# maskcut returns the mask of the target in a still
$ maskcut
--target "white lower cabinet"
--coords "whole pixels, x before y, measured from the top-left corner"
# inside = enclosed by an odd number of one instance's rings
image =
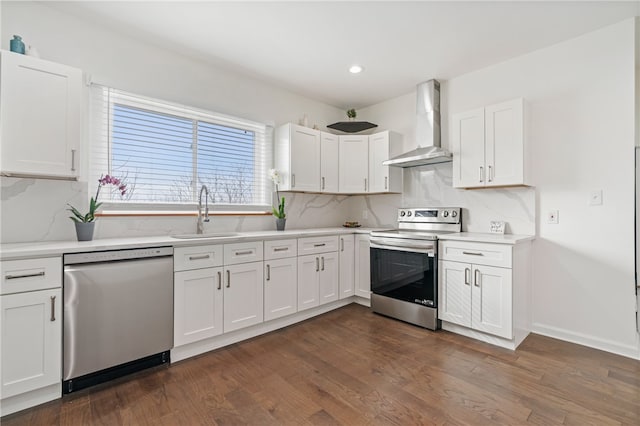
[[[311,252],[315,251],[316,253],[298,257],[298,311],[309,309],[327,303],[338,300],[339,292],[338,252],[334,251],[338,243],[337,237],[312,237],[299,239],[299,252]]]
[[[492,340],[487,337],[486,341],[514,349],[526,336],[531,328],[530,305],[530,242],[513,245],[441,240],[439,250],[441,258],[438,263],[438,316],[443,322],[443,328],[464,334],[468,329],[471,337],[482,338],[487,335],[496,336],[505,340]],[[459,325],[465,328],[454,328]]]
[[[371,295],[370,261],[370,239],[368,234],[357,234],[355,237],[355,248],[354,252],[355,256],[355,269],[354,273],[355,285],[355,295],[366,299],[370,299]]]
[[[339,268],[338,253],[334,252],[320,254],[319,288],[319,301],[320,305],[338,300],[339,298]]]
[[[174,276],[174,345],[179,346],[219,335],[223,333],[223,304],[222,267],[175,272]]]
[[[265,268],[264,275],[264,320],[267,321],[279,318],[297,312],[297,257],[290,257],[290,258],[267,260],[264,263]]]
[[[353,296],[355,291],[355,238],[353,234],[343,235],[339,237],[339,300]]]
[[[225,265],[224,284],[224,315],[223,326],[224,332],[228,332],[236,330],[263,322],[264,317],[263,312],[263,261],[231,265]]]
[[[509,339],[513,338],[512,325],[512,284],[511,269],[440,260],[439,271],[441,275],[439,315],[439,319]]]
[[[57,398],[61,397],[62,331],[62,260],[57,258],[2,261],[2,282],[0,288],[0,334],[1,346],[0,415],[5,415]]]

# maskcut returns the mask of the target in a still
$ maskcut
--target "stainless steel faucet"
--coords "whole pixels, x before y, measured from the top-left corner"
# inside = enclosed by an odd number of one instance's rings
[[[208,203],[209,191],[206,185],[202,185],[199,195],[198,204],[197,232],[195,233],[199,234],[203,234],[204,228],[203,222],[210,222],[209,215],[209,210]],[[202,213],[202,195],[205,191],[205,205],[204,220]]]

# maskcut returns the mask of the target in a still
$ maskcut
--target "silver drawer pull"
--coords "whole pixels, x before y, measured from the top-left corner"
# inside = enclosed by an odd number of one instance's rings
[[[267,275],[266,280],[269,281],[270,281],[270,265],[268,264],[266,265],[267,271]]]
[[[248,255],[253,254],[253,251],[252,250],[248,250],[248,251],[237,252],[234,254],[238,256],[241,255]]]
[[[51,296],[50,300],[51,302],[51,316],[50,321],[53,322],[56,320],[55,315],[55,304],[56,296]]]
[[[480,252],[471,252],[463,251],[462,254],[466,255],[483,256],[484,256],[484,254]]]
[[[465,274],[464,281],[465,285],[470,285],[470,275],[471,271],[469,268],[465,268]]]
[[[481,182],[482,183],[484,179],[483,178],[484,174],[484,170],[483,166],[480,166],[479,169],[479,182]]]
[[[314,244],[314,247],[321,247],[326,246],[326,243],[321,243],[317,244]]]
[[[290,249],[287,247],[283,247],[279,248],[274,248],[273,251],[276,252],[284,251],[288,251]]]
[[[321,270],[324,271],[325,269],[324,257],[321,257]]]
[[[340,239],[341,243],[341,251],[344,251],[344,238],[342,238]]]
[[[36,277],[45,276],[45,272],[44,271],[36,273],[19,275],[6,275],[5,278],[7,280]]]
[[[71,163],[71,171],[76,171],[75,164],[76,151],[77,150],[73,149],[71,151],[72,156]]]
[[[227,272],[227,283],[226,287],[229,288],[230,286],[230,279],[231,275],[230,274],[230,270],[225,271]]]
[[[480,270],[478,269],[477,268],[474,272],[474,284],[476,287],[480,287],[481,282],[480,281],[481,276],[480,274]]]
[[[324,190],[325,188],[325,177],[322,177],[322,188],[320,189]]]
[[[315,269],[317,273],[319,270],[319,258],[317,257],[315,258],[316,264],[316,269]]]
[[[190,261],[199,260],[209,259],[210,257],[210,255],[201,255],[199,256],[189,256],[189,258],[188,258]]]
[[[217,273],[218,279],[218,285],[217,289],[220,290],[222,285],[222,274],[219,270]]]

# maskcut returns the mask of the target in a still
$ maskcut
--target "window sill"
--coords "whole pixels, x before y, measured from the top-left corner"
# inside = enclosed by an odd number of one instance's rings
[[[173,211],[169,210],[163,211],[137,211],[133,210],[129,211],[125,210],[117,211],[103,211],[95,214],[96,217],[182,217],[180,216],[189,217],[197,217],[198,213],[195,211]],[[210,211],[209,216],[270,216],[273,214],[268,211]]]

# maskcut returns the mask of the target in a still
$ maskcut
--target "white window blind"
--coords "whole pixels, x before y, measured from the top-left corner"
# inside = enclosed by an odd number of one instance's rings
[[[101,86],[92,86],[91,107],[92,148],[91,153],[91,181],[96,183],[102,174],[109,174],[123,180],[127,186],[127,192],[123,198],[115,188],[104,187],[99,198],[110,209],[191,209],[197,202],[201,186],[206,185],[209,190],[209,202],[224,210],[263,210],[270,205],[271,183],[268,179],[267,173],[272,161],[272,127],[267,125],[140,96]]]

